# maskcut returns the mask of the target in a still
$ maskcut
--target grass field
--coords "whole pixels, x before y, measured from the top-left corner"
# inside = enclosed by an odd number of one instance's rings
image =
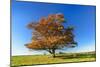
[[[60,54],[56,54],[56,58],[52,58],[50,55],[31,55],[17,56],[12,56],[11,61],[11,66],[13,67],[26,66],[30,65],[28,66],[33,65],[47,64],[65,63],[69,63],[82,62],[95,61],[96,60],[95,57],[95,52],[87,52],[83,53],[68,53]]]

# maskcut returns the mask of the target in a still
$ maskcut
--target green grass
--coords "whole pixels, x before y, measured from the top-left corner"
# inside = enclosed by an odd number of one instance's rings
[[[34,55],[20,56],[12,56],[11,61],[11,66],[18,67],[19,66],[23,66],[34,65],[45,64],[49,64],[62,63],[70,63],[75,62],[73,63],[78,62],[84,62],[91,61],[95,61],[95,53],[94,52],[90,53],[91,52],[87,53],[72,53],[60,54],[56,54],[56,58],[52,58],[52,56],[48,55]]]

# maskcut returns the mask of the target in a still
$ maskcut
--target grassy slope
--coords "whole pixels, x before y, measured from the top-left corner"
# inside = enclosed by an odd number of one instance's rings
[[[53,58],[49,55],[34,55],[20,56],[13,56],[11,60],[12,64],[12,66],[16,66],[27,65],[31,65],[44,64],[48,64],[59,63],[63,63],[76,62],[82,62],[91,61],[95,61],[95,52],[89,52],[87,53],[74,53],[70,54],[72,53],[68,54],[59,54],[55,55],[58,57],[54,58]]]

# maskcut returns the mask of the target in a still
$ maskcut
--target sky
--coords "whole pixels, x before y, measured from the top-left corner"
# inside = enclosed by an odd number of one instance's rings
[[[67,48],[63,50],[60,51],[65,52],[82,52],[91,51],[95,51],[95,25],[96,21],[95,23],[96,7],[94,6],[81,5],[67,4],[53,4],[47,3],[31,2],[18,2],[20,1],[15,2],[14,0],[12,2],[11,17],[12,15],[12,55],[31,55],[47,53],[48,52],[42,51],[31,51],[27,48],[24,45],[30,42],[31,42],[32,32],[33,31],[29,30],[26,26],[28,26],[26,25],[33,21],[37,21],[42,17],[46,17],[50,14],[62,13],[67,21],[67,23],[64,23],[64,27],[71,26],[69,25],[74,26],[75,30],[74,31],[75,36],[75,40],[78,44],[78,46],[74,48]]]

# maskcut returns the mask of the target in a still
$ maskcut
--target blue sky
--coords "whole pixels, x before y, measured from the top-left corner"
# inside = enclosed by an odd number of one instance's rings
[[[20,2],[16,1],[18,2],[13,1],[12,4],[12,55],[19,55],[36,54],[41,54],[45,52],[46,51],[37,52],[39,51],[29,51],[28,48],[25,47],[24,44],[29,43],[31,40],[32,35],[32,31],[28,29],[27,29],[26,25],[32,21],[38,21],[41,17],[46,16],[50,15],[48,14],[53,14],[60,13],[64,14],[65,18],[68,22],[64,24],[65,27],[69,25],[69,26],[71,25],[75,27],[74,33],[75,35],[75,42],[76,40],[78,42],[78,46],[74,48],[69,48],[61,51],[68,52],[79,52],[90,51],[94,51],[95,49],[95,14],[96,16],[95,11],[96,7],[94,6],[86,6],[80,5],[60,4],[51,4],[45,3],[29,2]]]

